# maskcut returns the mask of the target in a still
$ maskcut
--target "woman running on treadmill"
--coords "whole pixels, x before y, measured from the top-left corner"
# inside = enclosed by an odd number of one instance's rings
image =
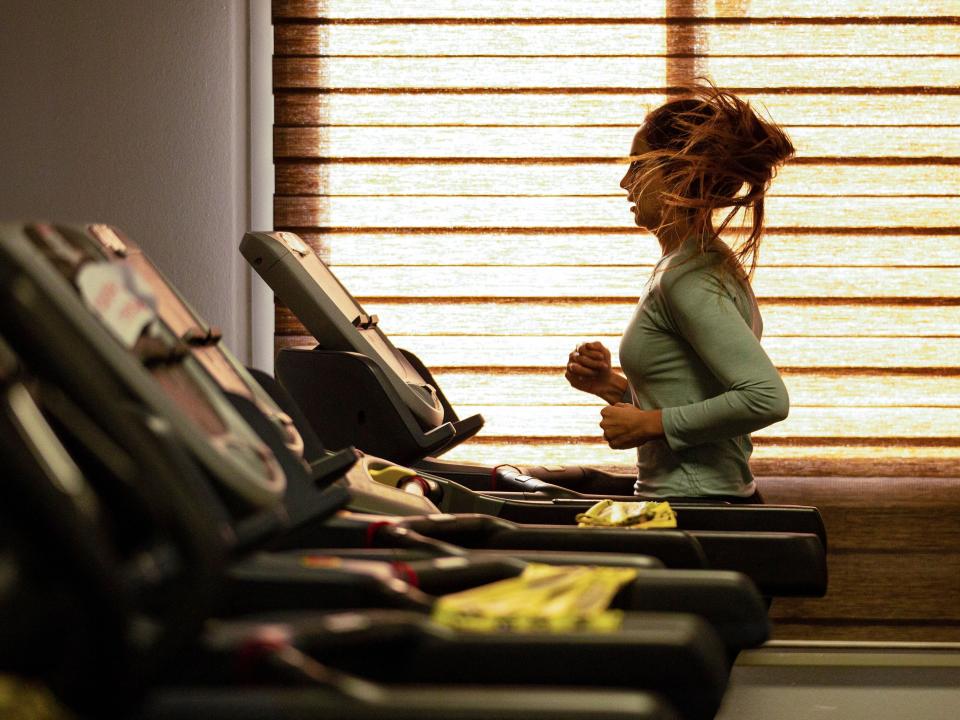
[[[627,193],[636,225],[655,233],[663,253],[641,294],[640,301],[621,340],[619,358],[625,377],[612,368],[610,351],[599,342],[581,343],[569,356],[565,377],[573,387],[605,399],[600,426],[610,448],[638,448],[638,472],[634,493],[645,496],[761,502],[749,464],[752,448],[750,433],[786,418],[790,404],[784,383],[760,343],[762,321],[750,283],[761,242],[765,194],[778,167],[795,153],[791,142],[778,126],[761,118],[739,97],[711,86],[698,87],[650,112],[633,140],[629,167],[620,184]],[[749,216],[749,224],[733,247],[720,237],[740,209]]]

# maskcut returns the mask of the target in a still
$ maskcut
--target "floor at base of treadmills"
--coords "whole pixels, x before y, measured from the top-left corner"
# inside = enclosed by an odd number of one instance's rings
[[[955,720],[960,717],[960,645],[929,643],[826,643],[782,642],[742,653],[732,673],[730,684],[717,720],[806,720],[815,719],[858,720],[905,720],[909,718],[928,720]]]

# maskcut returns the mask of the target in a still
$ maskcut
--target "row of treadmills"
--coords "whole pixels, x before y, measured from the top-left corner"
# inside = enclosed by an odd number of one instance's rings
[[[821,597],[826,592],[825,529],[816,508],[672,501],[677,529],[577,528],[574,517],[621,485],[617,478],[579,469],[496,467],[443,460],[443,452],[470,439],[482,426],[482,417],[459,418],[421,361],[394,345],[311,249],[292,233],[248,233],[241,246],[243,255],[317,339],[318,348],[284,350],[277,359],[277,379],[245,368],[129,238],[109,225],[18,224],[0,225],[0,627],[0,675],[44,687],[75,716],[158,719],[377,718],[553,718],[704,719],[718,712],[737,653],[769,639],[768,604],[783,596]],[[434,612],[446,598],[522,576],[533,568],[570,566],[629,570],[609,601],[617,622],[611,626],[551,622],[466,629],[441,623]]]

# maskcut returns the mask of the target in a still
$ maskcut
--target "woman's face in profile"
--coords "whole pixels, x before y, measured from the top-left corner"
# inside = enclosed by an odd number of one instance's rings
[[[627,198],[630,203],[636,225],[644,229],[652,230],[659,226],[662,220],[660,195],[664,191],[660,171],[652,166],[649,158],[644,159],[650,149],[645,139],[642,127],[635,135],[630,150],[630,165],[620,183],[621,188],[627,191]]]

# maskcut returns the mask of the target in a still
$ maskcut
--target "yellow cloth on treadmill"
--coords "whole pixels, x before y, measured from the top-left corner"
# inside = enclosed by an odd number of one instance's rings
[[[417,476],[417,472],[405,467],[394,465],[384,465],[380,467],[369,467],[369,474],[374,481],[391,487],[397,487],[404,481],[412,477]]]
[[[9,675],[0,674],[0,716],[6,720],[71,720],[75,717],[62,707],[50,691],[44,686]]]
[[[619,629],[622,623],[622,611],[609,609],[610,602],[623,585],[636,578],[638,571],[628,568],[529,564],[520,576],[496,582],[440,598],[434,607],[432,617],[435,622],[455,629],[482,632],[504,631],[553,632],[570,632],[574,631],[609,632]]]
[[[650,501],[636,502],[617,501],[606,499],[597,503],[583,513],[577,514],[576,519],[580,527],[611,527],[645,529],[650,528],[677,528],[676,514],[667,502],[654,502]]]

